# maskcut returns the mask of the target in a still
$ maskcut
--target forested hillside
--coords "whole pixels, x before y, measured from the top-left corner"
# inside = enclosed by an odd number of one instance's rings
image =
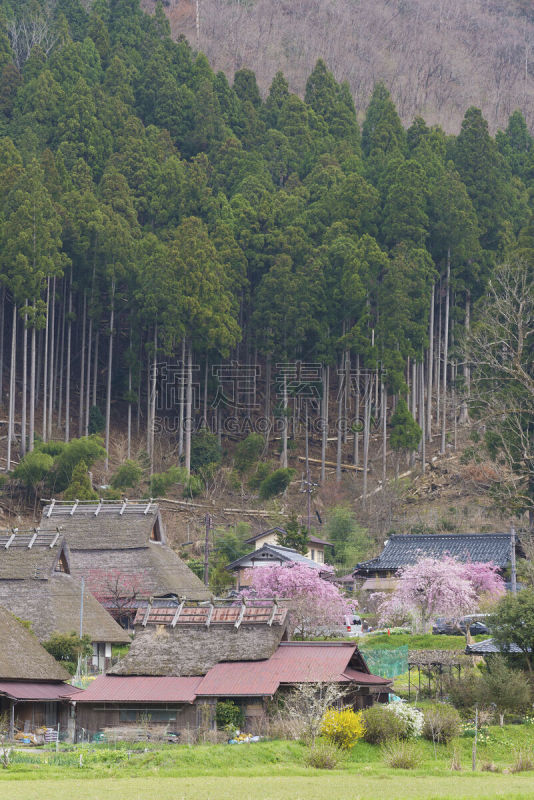
[[[427,443],[437,438],[442,454],[470,413],[484,414],[489,452],[507,468],[493,482],[509,486],[507,501],[519,513],[533,506],[532,396],[531,275],[523,264],[534,257],[532,194],[534,175],[534,141],[520,112],[513,113],[505,130],[492,137],[480,109],[467,107],[459,135],[452,136],[418,118],[406,129],[385,86],[378,83],[372,91],[361,130],[348,83],[338,83],[320,59],[307,79],[304,100],[291,93],[283,73],[278,71],[263,101],[253,71],[238,69],[231,83],[183,38],[173,42],[162,4],[149,17],[135,0],[57,0],[52,9],[33,0],[2,1],[0,41],[0,265],[0,392],[7,471],[38,444],[36,454],[17,475],[37,486],[60,451],[43,443],[101,432],[110,455],[114,430],[124,430],[130,457],[133,438],[143,443],[150,473],[163,469],[160,443],[172,441],[186,474],[218,460],[194,431],[204,424],[222,440],[240,441],[253,431],[280,442],[281,468],[289,466],[292,444],[305,424],[322,446],[317,481],[324,479],[326,459],[352,463],[362,476],[358,489],[366,500],[369,457],[381,453],[381,478],[417,450],[424,469]],[[474,318],[474,339],[462,344]],[[491,327],[501,326],[496,351]],[[497,370],[514,364],[501,381]],[[282,488],[289,475],[273,477]],[[517,266],[495,270],[504,261]]]
[[[390,91],[403,121],[408,125],[418,113],[432,124],[439,123],[449,132],[457,133],[466,108],[473,104],[481,108],[492,130],[505,126],[508,117],[517,107],[525,114],[530,128],[534,125],[533,107],[534,91],[534,8],[530,0],[378,0],[298,0],[289,3],[276,0],[197,0],[165,0],[164,5],[175,37],[183,33],[197,43],[196,10],[198,6],[198,43],[216,69],[223,69],[230,77],[236,69],[247,67],[255,70],[261,90],[266,92],[276,72],[282,69],[293,91],[303,95],[306,81],[317,59],[321,56],[338,81],[348,80],[359,113],[365,108],[374,84],[383,80]],[[156,0],[142,0],[144,7],[153,12]]]

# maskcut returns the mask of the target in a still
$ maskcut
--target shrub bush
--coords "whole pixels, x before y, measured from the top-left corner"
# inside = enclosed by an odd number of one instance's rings
[[[461,723],[459,714],[457,710],[451,706],[443,704],[432,707],[425,711],[423,729],[422,733],[424,738],[434,742],[447,744],[454,738],[460,734],[461,728]]]
[[[111,479],[111,486],[115,489],[123,489],[131,487],[136,487],[140,482],[142,475],[142,468],[135,460],[127,459],[124,463],[120,465],[117,471]]]
[[[509,771],[515,773],[534,770],[534,754],[531,749],[521,748],[515,752],[515,759]]]
[[[259,489],[262,483],[269,475],[271,468],[270,464],[265,462],[260,462],[257,466],[256,470],[251,476],[248,481],[248,486],[253,492]]]
[[[385,763],[388,767],[398,769],[414,769],[418,763],[419,757],[416,749],[411,742],[396,739],[387,742],[382,745],[382,756]]]
[[[293,469],[287,468],[279,468],[261,482],[259,489],[259,493],[260,499],[265,500],[269,499],[284,492],[288,487],[295,472]]]
[[[97,405],[90,407],[89,414],[88,434],[97,434],[103,431],[105,427],[106,421],[104,416]]]
[[[250,471],[254,465],[259,459],[263,450],[264,444],[264,439],[261,434],[251,433],[242,441],[238,443],[235,452],[235,467],[238,472],[243,475]]]
[[[351,709],[347,708],[339,710],[334,708],[330,708],[325,713],[322,718],[320,730],[322,735],[341,749],[346,750],[350,749],[357,741],[363,737],[364,729],[361,712],[357,713]]]
[[[196,471],[209,465],[217,465],[221,462],[222,456],[222,450],[220,446],[216,435],[203,428],[193,435],[191,441],[191,469]]]
[[[216,723],[218,729],[240,729],[244,723],[244,715],[242,709],[232,701],[228,700],[229,701],[219,702],[216,705],[215,715]]]
[[[367,709],[363,712],[364,738],[365,741],[372,744],[381,744],[393,739],[400,739],[404,732],[405,728],[404,724],[398,716],[390,711],[386,706],[376,705]]]
[[[317,741],[308,749],[304,758],[304,763],[309,767],[320,769],[335,769],[344,758],[344,753],[332,741]]]
[[[391,704],[386,707],[390,713],[394,714],[401,722],[404,729],[401,737],[407,739],[421,736],[424,722],[424,717],[423,713],[414,707],[404,703],[397,702]]]

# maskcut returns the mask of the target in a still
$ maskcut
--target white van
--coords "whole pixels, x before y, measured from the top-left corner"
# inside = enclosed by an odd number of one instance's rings
[[[351,636],[360,636],[362,633],[362,622],[361,618],[357,615],[350,614],[344,616],[344,620],[346,629],[346,635]]]

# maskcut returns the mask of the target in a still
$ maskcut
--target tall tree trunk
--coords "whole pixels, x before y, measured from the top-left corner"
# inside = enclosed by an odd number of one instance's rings
[[[28,331],[27,327],[28,315],[27,316],[28,299],[24,300],[25,308],[23,322],[23,364],[22,397],[21,420],[21,453],[23,457],[26,453],[27,443],[27,358]]]
[[[50,355],[49,378],[49,392],[48,415],[48,433],[47,438],[52,439],[53,407],[53,391],[55,366],[54,361],[55,333],[55,311],[56,289],[56,279],[54,275],[52,282],[52,296],[51,309],[50,332]]]
[[[353,461],[355,466],[359,466],[359,449],[360,405],[360,357],[358,353],[356,357],[356,385],[355,408],[354,444]]]
[[[66,291],[65,281],[63,281],[63,300],[61,326],[61,341],[59,353],[59,374],[58,397],[58,415],[57,419],[58,429],[61,430],[62,424],[63,402],[64,369],[65,347],[66,313],[67,292]]]
[[[16,368],[16,346],[17,324],[17,306],[13,298],[12,323],[11,354],[10,371],[9,402],[8,430],[7,445],[7,453],[6,470],[8,473],[11,469],[11,462],[12,444],[14,437],[15,412]]]
[[[365,379],[364,424],[363,455],[363,473],[362,504],[365,510],[367,503],[368,477],[369,444],[370,434],[370,420],[371,400],[372,384],[370,374],[366,374]]]
[[[465,381],[465,396],[460,405],[460,413],[459,424],[464,425],[468,424],[469,420],[468,404],[466,398],[469,399],[471,394],[471,371],[467,356],[463,365],[463,373]],[[465,308],[465,332],[467,338],[470,332],[470,292],[468,288],[466,291]]]
[[[47,423],[47,396],[48,374],[48,351],[49,329],[49,317],[50,295],[50,278],[47,278],[46,319],[44,337],[44,350],[43,367],[44,371],[43,380],[43,409],[42,430],[43,442],[47,441],[48,424]]]
[[[441,290],[442,282],[440,277],[439,286],[439,299],[438,303],[439,307],[437,338],[436,347],[437,345],[437,355],[435,361],[435,386],[436,408],[436,428],[439,430],[441,414],[441,371],[442,367],[441,362],[442,325],[442,294]]]
[[[181,344],[181,357],[180,380],[179,407],[179,433],[178,456],[180,463],[182,459],[184,451],[184,421],[186,371],[186,346],[185,335]]]
[[[93,322],[92,316],[89,316],[89,323],[87,347],[86,372],[85,403],[85,412],[84,435],[87,436],[89,431],[90,401],[91,377],[91,368],[92,364],[91,360],[92,354]]]
[[[264,415],[266,421],[265,426],[266,430],[265,437],[265,450],[267,449],[270,436],[271,410],[271,370],[272,366],[271,355],[269,352],[266,357],[265,395]]]
[[[432,289],[430,309],[429,332],[428,362],[427,369],[427,404],[426,435],[429,442],[432,442],[432,398],[433,376],[434,338],[434,314],[435,292],[435,286],[433,283]]]
[[[28,448],[30,452],[34,450],[35,426],[35,401],[36,379],[36,324],[35,319],[33,321],[31,339],[31,353],[30,376],[30,396],[29,419],[29,435]]]
[[[184,449],[185,447],[185,465],[186,473],[189,475],[191,471],[191,443],[192,425],[193,421],[192,416],[192,394],[193,390],[192,383],[192,345],[190,340],[188,340],[187,347],[187,378],[186,397],[185,418],[184,422],[185,426]]]
[[[208,427],[208,379],[209,359],[206,353],[204,376],[204,382],[203,413],[203,422],[204,426]],[[237,392],[237,386],[236,389]]]
[[[287,411],[288,405],[287,382],[287,377],[284,371],[283,392],[283,414],[282,437],[282,442],[281,465],[283,468],[287,468],[288,464],[288,422]]]
[[[321,405],[322,427],[321,456],[321,483],[324,483],[326,467],[325,463],[326,459],[327,442],[328,436],[328,423],[329,415],[328,410],[329,402],[329,365],[323,365],[323,373],[322,400]]]
[[[4,363],[4,337],[5,315],[5,305],[6,289],[3,285],[0,292],[0,406],[3,402],[3,385]]]
[[[131,445],[132,423],[132,405],[131,401],[132,389],[132,328],[130,324],[129,353],[128,382],[128,396],[127,429],[127,458],[131,459]]]
[[[447,373],[448,351],[449,315],[450,293],[450,247],[447,254],[447,288],[445,302],[445,319],[443,357],[442,407],[441,434],[441,454],[445,455],[446,449],[446,409],[447,399],[446,395],[447,391]]]
[[[105,464],[105,471],[109,469],[110,426],[111,394],[112,365],[113,353],[114,310],[115,280],[113,277],[111,291],[111,301],[110,324],[108,352],[108,367],[107,382],[106,405],[105,436],[105,447],[106,451]]]
[[[70,273],[69,288],[68,314],[67,335],[66,373],[65,382],[65,441],[68,442],[70,438],[70,400],[71,378],[71,356],[72,334],[72,268]]]
[[[382,377],[381,387],[382,395],[382,486],[385,487],[387,470],[387,386],[385,385]]]
[[[349,430],[348,421],[350,413],[350,384],[351,356],[350,351],[348,348],[345,352],[344,368],[345,366],[344,385],[345,389],[344,394],[344,411],[345,421],[343,433],[343,443],[346,444]]]
[[[341,480],[342,443],[343,415],[343,408],[344,390],[342,385],[343,375],[344,373],[343,352],[340,357],[340,368],[338,371],[338,397],[337,420],[337,437],[336,460],[336,480],[339,484]]]
[[[424,362],[421,360],[420,369],[420,400],[419,423],[422,432],[421,441],[422,474],[425,474],[426,470],[426,452],[425,417],[424,394],[425,379],[424,378]]]
[[[97,406],[98,377],[98,370],[99,348],[100,326],[97,320],[96,327],[95,345],[94,352],[93,382],[92,389],[92,406]]]
[[[158,343],[157,321],[154,327],[154,348],[152,369],[151,396],[150,432],[150,475],[153,475],[154,469],[154,453],[156,408],[157,369],[157,341]]]
[[[82,326],[81,341],[80,374],[79,405],[78,434],[80,438],[83,433],[83,425],[84,417],[83,412],[85,391],[84,393],[85,379],[85,359],[86,337],[87,298],[85,288],[83,294]]]

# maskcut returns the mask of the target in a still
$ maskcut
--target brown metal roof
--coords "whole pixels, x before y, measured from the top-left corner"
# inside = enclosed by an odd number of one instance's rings
[[[74,686],[64,683],[24,681],[0,681],[0,694],[16,700],[57,701],[70,699],[82,691]]]
[[[347,673],[348,666],[357,649],[356,645],[348,643],[282,643],[270,659],[262,661],[250,662],[219,663],[210,670],[196,691],[199,696],[234,696],[273,695],[281,684],[288,684],[312,682],[336,682],[345,683],[353,680]]]
[[[99,676],[75,701],[82,703],[110,702],[185,703],[193,703],[196,696],[196,690],[202,679],[201,677],[163,677],[117,676]]]
[[[242,604],[218,606],[205,605],[201,606],[184,606],[180,609],[177,604],[166,604],[157,602],[152,605],[138,608],[135,619],[135,625],[146,625],[150,624],[163,625],[188,625],[195,624],[199,625],[226,624],[283,624],[288,610],[284,608],[273,608],[273,603],[255,606],[248,605],[243,608]]]

